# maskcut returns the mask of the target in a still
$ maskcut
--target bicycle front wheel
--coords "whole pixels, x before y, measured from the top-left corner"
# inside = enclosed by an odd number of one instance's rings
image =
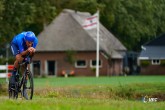
[[[31,71],[27,72],[24,78],[23,85],[23,92],[22,90],[23,94],[22,92],[24,98],[28,100],[30,99],[30,101],[33,97],[34,87],[33,80],[33,76],[31,72],[29,72]]]

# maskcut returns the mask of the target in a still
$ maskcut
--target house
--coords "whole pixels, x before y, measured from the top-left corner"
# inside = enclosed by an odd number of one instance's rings
[[[142,50],[140,54],[139,58],[138,58],[141,69],[141,74],[146,75],[165,75],[165,34],[163,34],[159,36],[153,40],[148,42],[142,46]]]
[[[88,30],[84,30],[82,26],[82,24],[86,18],[91,16],[91,14],[86,12],[80,12],[72,10],[66,9],[64,9],[42,32],[38,35],[39,43],[36,49],[37,50],[33,60],[34,61],[32,67],[33,73],[36,75],[40,75],[42,74],[60,76],[64,75],[85,76],[95,76],[96,58],[96,29]],[[99,75],[101,76],[114,75],[118,75],[122,73],[123,56],[125,55],[126,49],[122,43],[111,33],[100,23],[99,22],[100,28],[99,32],[100,34],[100,48],[99,57],[100,55],[99,64]]]

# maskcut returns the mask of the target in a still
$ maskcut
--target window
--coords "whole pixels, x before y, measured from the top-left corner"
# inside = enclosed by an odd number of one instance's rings
[[[153,65],[160,65],[160,60],[158,59],[153,59],[152,62]]]
[[[96,60],[91,60],[90,63],[90,67],[96,67]],[[99,59],[99,67],[103,66],[102,65],[102,63]]]
[[[77,60],[75,64],[75,67],[79,68],[83,68],[87,67],[86,61],[84,60]]]

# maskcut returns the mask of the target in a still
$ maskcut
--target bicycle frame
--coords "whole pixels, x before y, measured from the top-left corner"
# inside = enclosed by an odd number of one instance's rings
[[[28,64],[30,64],[30,63],[29,61],[25,61],[21,63],[19,63],[19,67],[17,71],[16,78],[16,82],[15,89],[14,89],[10,91],[10,86],[9,89],[9,98],[12,97],[13,94],[13,98],[17,98],[16,99],[18,98],[18,94],[21,93],[22,93],[21,96],[22,98],[22,96],[26,99],[32,99],[33,95],[33,77],[31,73],[28,69]],[[26,94],[24,93],[28,90],[27,89],[31,90],[30,93],[30,98],[28,98],[28,94],[26,92]],[[25,68],[24,72],[20,72],[20,70],[23,65],[24,65],[24,70]],[[27,76],[29,79],[30,87],[27,87],[27,80],[28,82]],[[19,73],[23,73],[21,79],[20,78],[19,74],[20,76],[21,74]]]
[[[17,88],[21,89],[21,87],[22,87],[26,77],[27,76],[28,66],[27,67],[28,63],[27,62],[23,62],[22,64],[21,62],[16,75],[19,75],[18,76],[19,77],[16,76],[17,79],[18,77],[17,81],[19,83],[19,87]],[[23,65],[25,64],[25,69],[23,74],[22,75],[21,81],[20,82],[19,76],[20,74],[21,76],[20,69],[22,68],[19,68]]]

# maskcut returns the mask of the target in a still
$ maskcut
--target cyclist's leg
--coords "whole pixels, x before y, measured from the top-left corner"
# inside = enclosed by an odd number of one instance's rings
[[[15,84],[15,77],[17,70],[17,68],[15,66],[15,64],[12,72],[12,75],[9,82],[11,86],[14,86]],[[17,55],[19,51],[18,52],[18,48],[15,44],[11,44],[11,51],[14,57],[16,57],[16,55]],[[16,61],[13,63],[16,64]]]
[[[18,46],[14,44],[11,44],[11,50],[13,54],[14,57],[15,55],[14,68],[12,72],[12,75],[10,81],[11,84],[12,82],[12,85],[15,85],[15,79],[17,70],[19,66],[18,62],[22,61],[23,59],[20,54],[19,51]]]

